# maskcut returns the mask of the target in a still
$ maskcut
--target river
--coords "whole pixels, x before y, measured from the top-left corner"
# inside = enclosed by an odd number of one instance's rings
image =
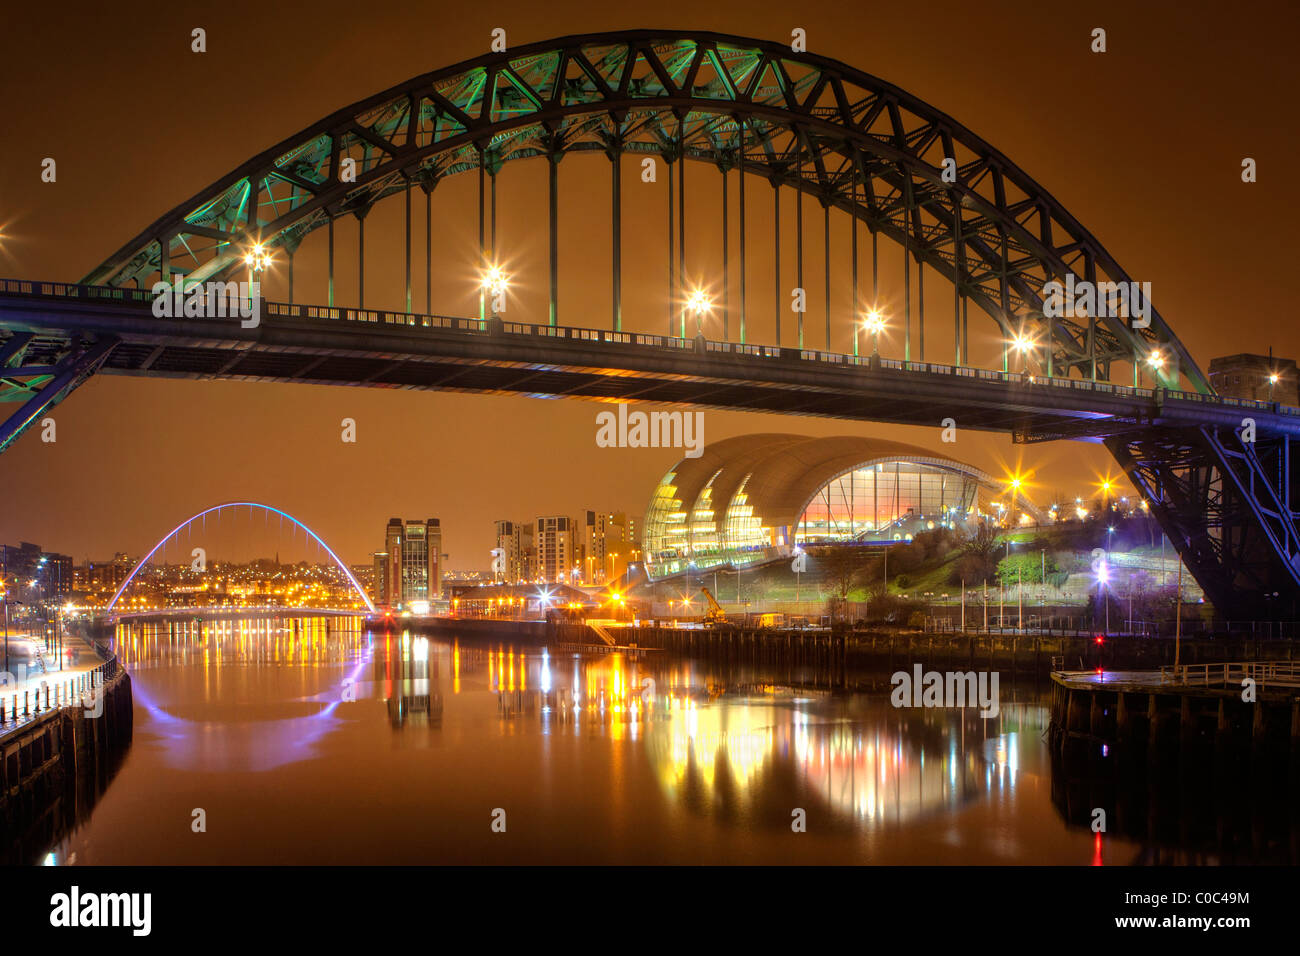
[[[1002,684],[999,714],[985,720],[976,708],[894,708],[886,675],[857,675],[832,688],[817,673],[759,670],[650,652],[578,654],[366,630],[360,619],[317,617],[119,624],[115,645],[134,682],[135,740],[97,802],[48,852],[53,864],[412,864],[457,863],[1123,864],[1167,859],[1170,850],[1066,821],[1062,786],[1054,803],[1046,683]],[[1178,859],[1215,862],[1189,843]]]

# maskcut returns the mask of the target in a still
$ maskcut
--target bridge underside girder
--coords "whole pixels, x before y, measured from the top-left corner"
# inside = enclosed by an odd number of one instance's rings
[[[112,351],[116,341],[112,336],[100,336],[88,343],[79,336],[41,336],[23,331],[0,341],[0,402],[22,403],[0,421],[0,453],[98,368]]]
[[[1291,464],[1289,435],[1261,436],[1245,442],[1240,429],[1205,426],[1148,428],[1140,433],[1108,438],[1106,444],[1147,502],[1190,571],[1221,615],[1252,619],[1294,617],[1300,610],[1300,516],[1291,503],[1300,499],[1300,476]]]
[[[267,308],[293,314],[267,316],[260,328],[246,332],[224,321],[140,318],[148,310],[123,304],[89,306],[75,301],[59,304],[58,317],[32,315],[13,334],[35,336],[51,350],[71,348],[67,332],[56,331],[50,323],[67,322],[91,340],[112,339],[112,349],[97,370],[109,374],[455,391],[721,408],[939,427],[946,416],[956,419],[958,429],[1011,432],[1022,442],[1066,437],[1098,440],[1119,430],[1140,427],[1155,411],[1150,402],[1138,403],[1073,379],[1069,388],[1049,387],[1029,376],[837,356],[798,350],[603,332],[381,313],[401,322],[303,319],[315,307],[269,303]],[[413,322],[442,322],[444,328],[406,325]],[[86,308],[104,312],[85,322]],[[355,310],[336,310],[347,315],[376,315]],[[618,338],[617,354],[610,354],[611,341]],[[79,307],[83,318],[70,320]]]

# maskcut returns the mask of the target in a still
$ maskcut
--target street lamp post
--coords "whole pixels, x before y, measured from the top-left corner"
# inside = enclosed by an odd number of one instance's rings
[[[1018,630],[1023,630],[1023,590],[1021,569],[1017,567],[1018,604],[1017,617],[1017,626]]]
[[[861,324],[864,328],[872,333],[872,359],[878,358],[879,335],[886,326],[884,319],[879,310],[874,308],[869,311]],[[855,347],[855,357],[857,354],[857,328],[855,327],[854,343]]]
[[[1015,336],[1010,343],[1013,347],[1021,356],[1021,375],[1025,374],[1029,354],[1033,349],[1035,344],[1033,338],[1024,334],[1023,331]]]
[[[682,338],[685,338],[685,312],[687,308],[695,313],[697,328],[697,335],[703,335],[702,324],[703,318],[711,309],[711,299],[703,290],[694,289],[688,299],[682,317]]]
[[[1166,360],[1158,348],[1147,357],[1147,363],[1151,370],[1152,379],[1154,384],[1158,386],[1160,383],[1159,375],[1162,371]]]
[[[485,269],[480,279],[480,309],[481,317],[487,317],[487,297],[491,295],[492,315],[499,315],[502,308],[498,308],[498,301],[508,289],[509,278],[498,265],[494,265]]]
[[[249,271],[249,307],[253,307],[260,290],[255,289],[259,282],[258,276],[268,268],[271,262],[271,255],[266,250],[262,243],[258,242],[252,246],[250,250],[245,253],[243,260]]]

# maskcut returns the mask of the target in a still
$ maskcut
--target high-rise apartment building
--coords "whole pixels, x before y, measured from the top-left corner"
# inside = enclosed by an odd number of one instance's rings
[[[539,516],[532,524],[501,519],[494,523],[494,548],[501,551],[501,569],[494,573],[497,580],[510,584],[533,581],[598,584],[618,579],[626,572],[628,563],[640,559],[633,518],[622,512],[615,513],[586,510],[578,520],[562,515]]]
[[[501,570],[494,572],[495,580],[512,584],[532,581],[537,578],[534,541],[534,524],[502,519],[494,523],[495,548],[501,551]]]
[[[391,518],[386,526],[384,550],[387,556],[384,588],[387,606],[396,606],[401,604],[401,549],[404,530],[404,526],[401,518]]]
[[[57,600],[67,597],[75,589],[73,561],[71,555],[47,553],[42,555],[42,568],[38,578],[41,583],[42,595],[47,600]]]
[[[535,521],[535,543],[537,558],[537,576],[549,583],[567,582],[572,578],[574,570],[578,565],[578,543],[575,539],[575,522],[567,516],[540,516]]]
[[[586,511],[582,530],[581,553],[581,562],[583,581],[593,584],[604,583],[618,579],[625,573],[628,562],[635,559],[636,538],[633,518],[622,512],[616,513]]]
[[[388,569],[389,559],[389,551],[378,551],[373,553],[372,600],[377,607],[389,607]]]
[[[386,550],[375,554],[376,600],[381,589],[387,606],[405,608],[416,602],[433,602],[442,598],[441,528],[439,519],[431,518],[424,521],[403,521],[399,518],[391,518],[387,525],[385,535]],[[380,555],[385,556],[381,568]],[[380,587],[381,576],[384,583]]]
[[[7,589],[12,589],[15,595],[13,599],[18,600],[17,593],[26,594],[26,599],[57,600],[67,596],[74,588],[72,556],[43,551],[39,545],[23,541],[19,546],[0,545],[0,575]]]

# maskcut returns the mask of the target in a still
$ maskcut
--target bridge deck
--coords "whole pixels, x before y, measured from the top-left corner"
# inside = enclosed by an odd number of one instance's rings
[[[51,367],[73,338],[116,340],[99,373],[443,390],[742,409],[939,427],[942,418],[953,417],[959,428],[1008,432],[1025,441],[1071,438],[1092,440],[1164,423],[1239,426],[1244,416],[1255,418],[1259,431],[1300,435],[1300,409],[1189,392],[1117,384],[813,350],[503,321],[266,302],[259,325],[242,329],[239,318],[156,318],[149,291],[0,279],[0,329],[9,330],[0,350],[26,335],[21,372]]]

